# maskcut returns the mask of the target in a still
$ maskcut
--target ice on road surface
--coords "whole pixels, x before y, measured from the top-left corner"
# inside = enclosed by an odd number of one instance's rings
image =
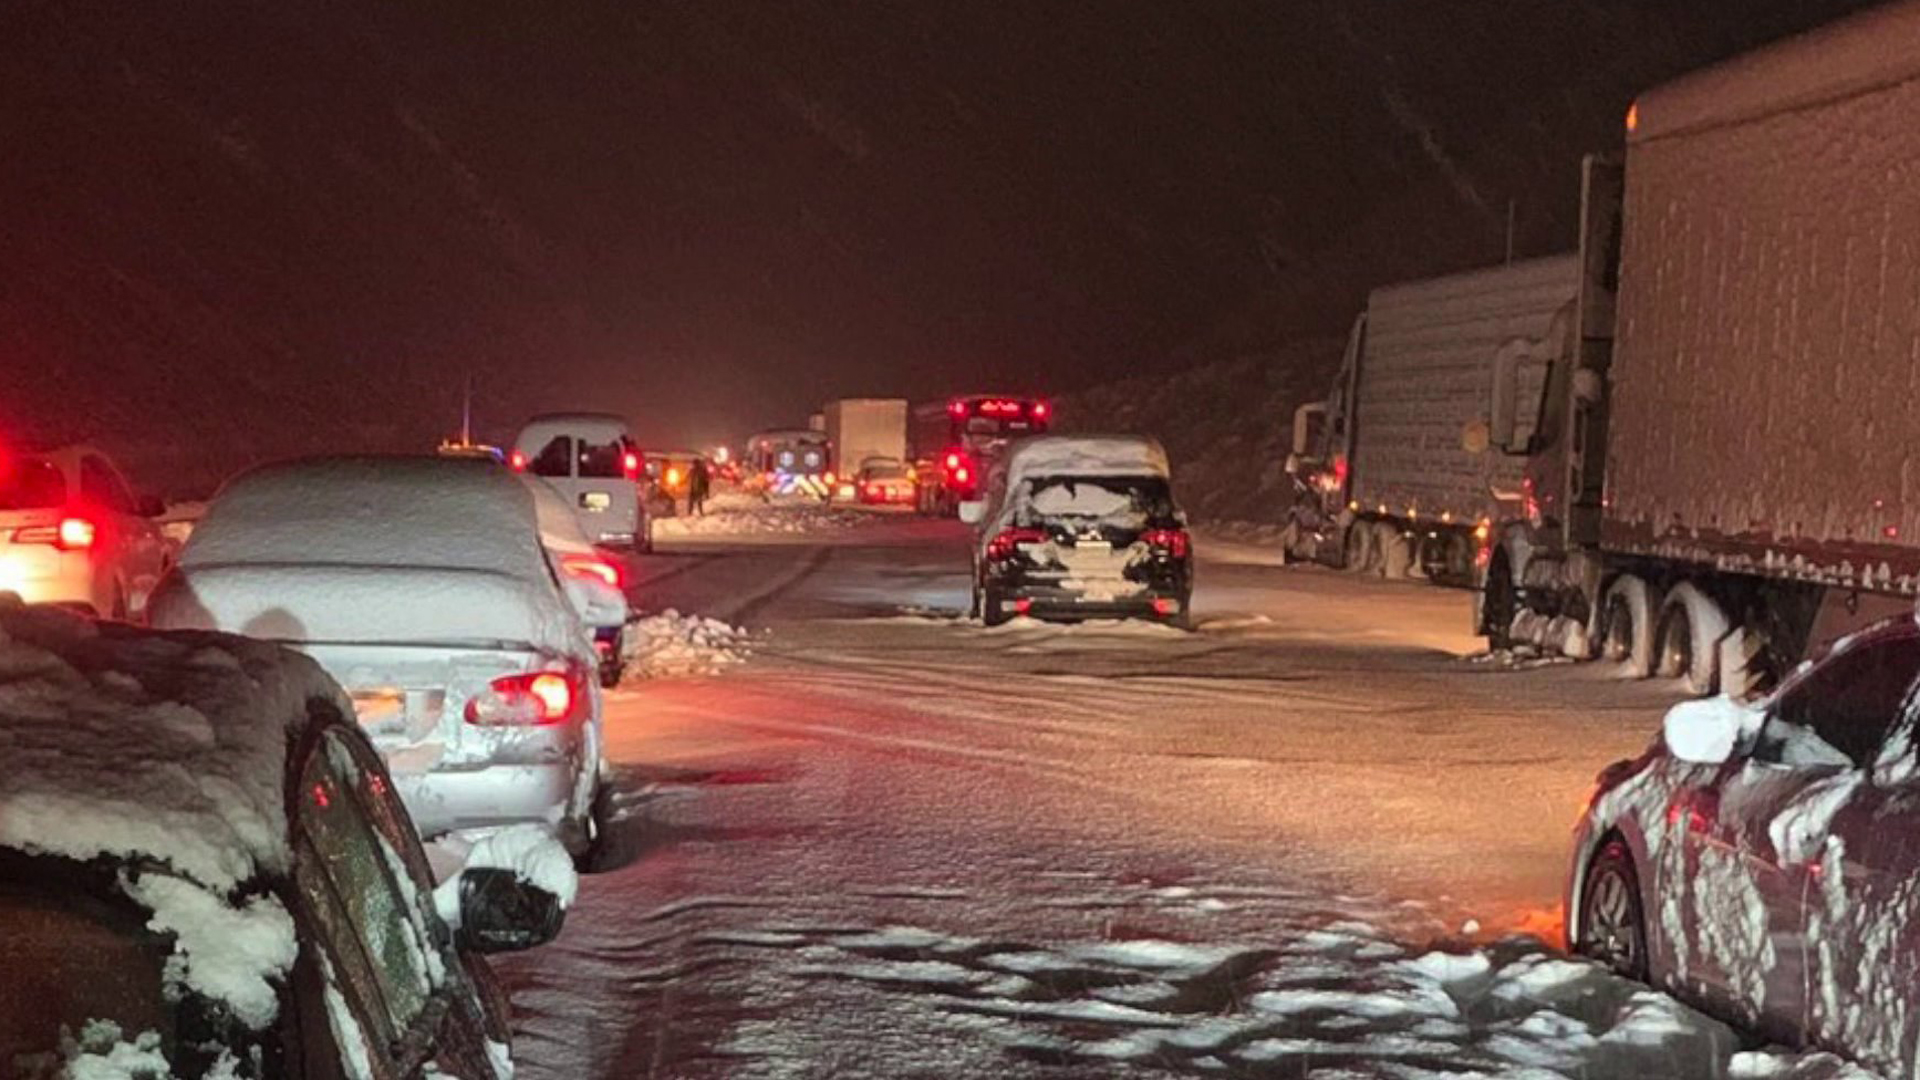
[[[757,634],[751,663],[648,680],[609,698],[606,751],[615,774],[606,848],[554,945],[499,960],[515,1004],[520,1077],[1667,1077],[1779,1076],[1810,1080],[1861,1074],[1822,1054],[1752,1049],[1721,1022],[1554,949],[1571,827],[1601,766],[1644,748],[1678,689],[1663,682],[1622,683],[1601,667],[1510,668],[1469,662],[1466,594],[1273,565],[1244,550],[1216,560],[1201,543],[1195,632],[1112,621],[1065,626],[1020,620],[989,630],[965,619],[967,552],[954,523],[902,517],[848,534],[797,532],[781,541],[704,542],[696,559],[668,547],[637,575],[636,606],[720,613]]]

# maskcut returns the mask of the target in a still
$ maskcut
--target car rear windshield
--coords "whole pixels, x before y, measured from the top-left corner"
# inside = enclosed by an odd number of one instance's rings
[[[1037,519],[1070,518],[1139,525],[1171,519],[1176,512],[1166,478],[1154,476],[1086,477],[1036,477],[1030,481],[1025,504],[1027,516]]]
[[[66,489],[63,475],[52,463],[37,459],[25,459],[0,472],[0,511],[10,511],[57,508],[66,501]]]
[[[607,442],[593,443],[582,439],[579,443],[578,476],[582,478],[620,478],[624,476],[624,457],[628,449],[624,440],[617,439]]]

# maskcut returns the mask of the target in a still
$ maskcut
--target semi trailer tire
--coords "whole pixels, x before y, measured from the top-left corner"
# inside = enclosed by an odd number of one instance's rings
[[[1656,672],[1659,676],[1680,679],[1687,691],[1697,696],[1708,696],[1717,690],[1720,643],[1730,630],[1728,620],[1717,604],[1691,582],[1683,582],[1669,593],[1662,606]]]
[[[1652,588],[1637,575],[1625,574],[1615,579],[1607,588],[1600,609],[1599,641],[1601,656],[1620,666],[1621,674],[1629,678],[1647,678],[1653,673],[1655,660],[1655,608]]]

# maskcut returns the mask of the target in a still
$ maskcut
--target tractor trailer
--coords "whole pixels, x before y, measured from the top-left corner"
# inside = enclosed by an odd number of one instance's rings
[[[1696,73],[1642,95],[1627,114],[1624,159],[1589,159],[1583,171],[1579,296],[1553,347],[1498,356],[1488,400],[1488,453],[1522,465],[1519,499],[1504,502],[1479,559],[1478,628],[1497,644],[1522,641],[1622,663],[1630,674],[1681,678],[1694,693],[1755,691],[1780,677],[1812,649],[1881,616],[1912,611],[1920,586],[1920,191],[1920,136],[1920,3],[1887,6]]]

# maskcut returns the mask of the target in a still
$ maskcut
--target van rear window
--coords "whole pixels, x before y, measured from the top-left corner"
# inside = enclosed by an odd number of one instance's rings
[[[10,511],[57,508],[66,503],[66,487],[63,474],[50,462],[34,459],[25,459],[0,472],[0,511]]]
[[[624,440],[617,439],[603,443],[590,443],[584,440],[579,443],[579,461],[578,476],[585,478],[620,478],[624,476],[623,461],[627,448]]]

